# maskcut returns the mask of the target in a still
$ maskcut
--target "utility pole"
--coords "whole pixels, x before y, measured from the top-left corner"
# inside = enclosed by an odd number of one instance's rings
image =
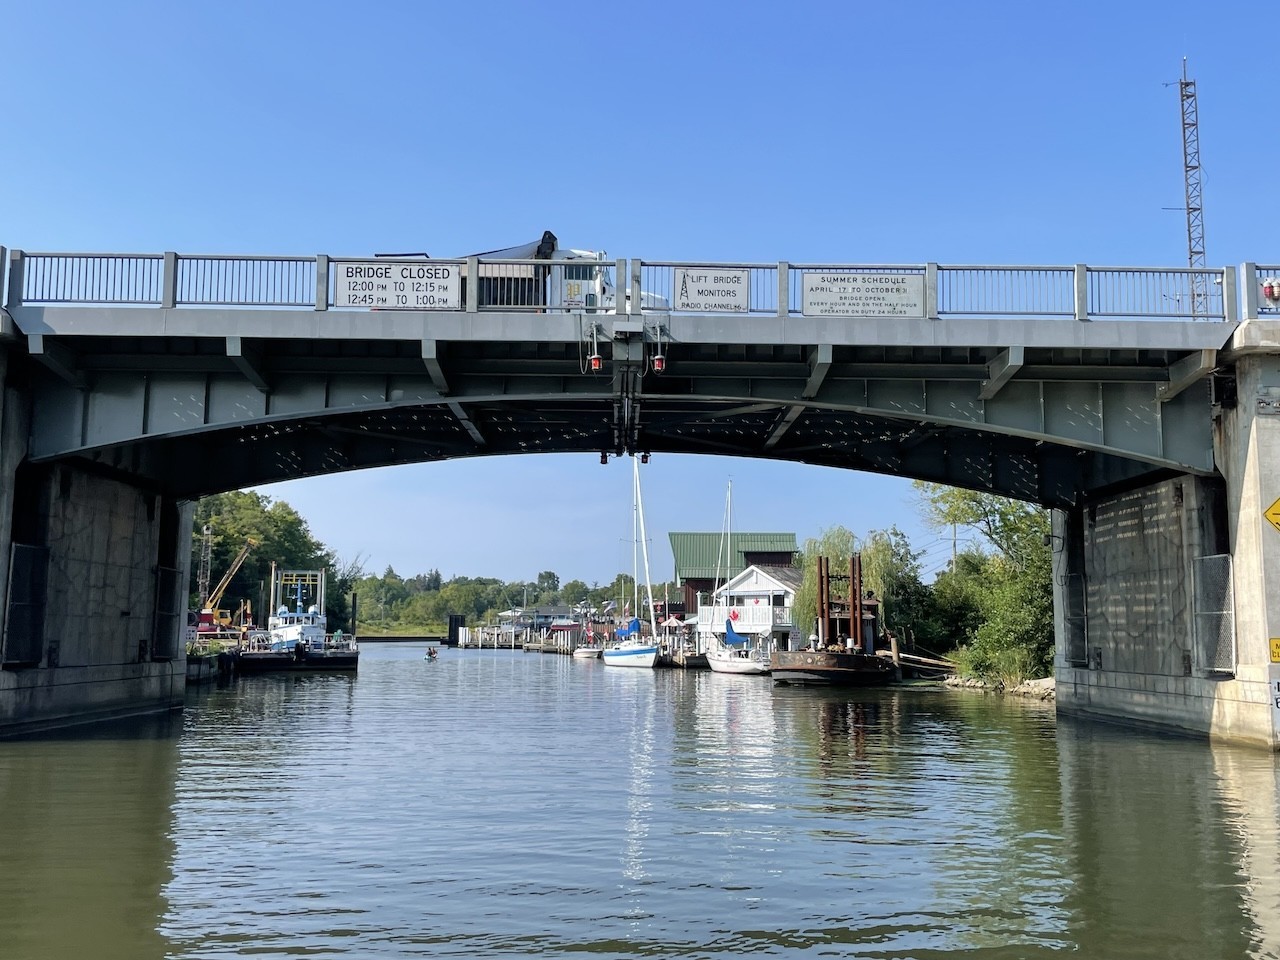
[[[1182,78],[1179,84],[1182,120],[1183,150],[1188,251],[1188,265],[1194,271],[1190,278],[1191,307],[1193,320],[1208,315],[1208,297],[1205,255],[1205,244],[1202,199],[1200,148],[1198,125],[1198,107],[1195,81],[1187,77],[1187,60],[1184,56]]]

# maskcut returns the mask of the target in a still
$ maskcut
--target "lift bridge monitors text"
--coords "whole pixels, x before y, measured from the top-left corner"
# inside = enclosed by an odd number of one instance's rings
[[[396,310],[461,310],[461,276],[464,266],[454,262],[376,260],[372,261],[334,261],[334,285],[333,298],[335,307],[357,307]]]

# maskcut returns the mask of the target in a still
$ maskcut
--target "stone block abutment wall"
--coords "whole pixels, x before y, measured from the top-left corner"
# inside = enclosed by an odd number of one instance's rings
[[[0,735],[33,731],[82,722],[182,708],[185,684],[185,655],[181,642],[189,568],[191,508],[116,479],[87,472],[70,465],[36,466],[24,462],[27,418],[21,391],[5,388],[0,443],[0,552],[3,623],[3,667],[0,671]]]

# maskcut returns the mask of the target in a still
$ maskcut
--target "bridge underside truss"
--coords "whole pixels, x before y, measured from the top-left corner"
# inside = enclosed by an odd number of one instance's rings
[[[496,338],[165,336],[29,336],[33,461],[65,460],[134,478],[164,494],[184,498],[292,478],[383,465],[520,453],[697,453],[769,458],[908,477],[993,492],[1060,507],[1174,472],[1213,472],[1209,386],[1215,352],[1193,339],[1168,350],[1131,347],[1115,323],[1096,345],[1055,345],[1043,333],[1020,345],[989,323],[954,332],[950,344],[933,344],[898,327],[903,343],[858,343],[857,329],[843,331],[843,342],[793,329],[773,343],[753,343],[753,331],[677,318],[666,326],[614,330],[575,319],[570,336],[549,318],[525,318]],[[972,334],[979,329],[999,334],[984,344]],[[600,371],[590,369],[592,352],[600,355]]]

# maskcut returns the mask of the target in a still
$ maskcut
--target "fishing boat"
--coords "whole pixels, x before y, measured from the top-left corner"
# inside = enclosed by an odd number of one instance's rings
[[[724,640],[711,649],[706,654],[708,665],[713,672],[746,675],[766,675],[771,671],[770,662],[763,654],[760,648],[752,643],[750,637],[738,634],[734,629],[731,619],[726,619]]]
[[[576,659],[599,659],[602,647],[597,638],[593,626],[588,622],[585,628],[585,634],[581,643],[574,647],[571,655]]]
[[[601,655],[605,665],[614,666],[653,668],[658,660],[660,649],[656,625],[653,619],[652,589],[649,579],[649,568],[640,483],[638,458],[633,457],[633,567],[638,571],[637,547],[643,550],[645,580],[648,593],[651,633],[647,639],[644,635],[643,624],[638,616],[633,616],[626,625],[616,631],[613,643],[604,647]],[[633,575],[636,609],[640,609],[638,593],[638,577]]]
[[[324,608],[324,597],[326,574],[324,570],[281,570],[272,564],[272,611],[265,630],[251,631],[232,655],[233,669],[240,674],[282,671],[289,672],[349,671],[358,669],[359,652],[355,637],[339,630],[329,633]],[[291,598],[295,604],[292,610],[285,601]]]

